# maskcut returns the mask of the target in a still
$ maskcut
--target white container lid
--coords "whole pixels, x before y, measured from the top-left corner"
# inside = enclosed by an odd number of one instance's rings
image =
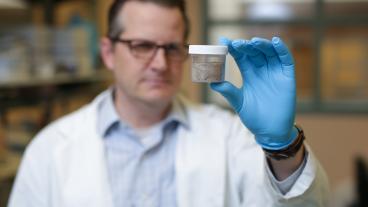
[[[227,46],[217,45],[189,45],[189,54],[201,54],[218,55],[226,55],[228,52],[228,48]]]

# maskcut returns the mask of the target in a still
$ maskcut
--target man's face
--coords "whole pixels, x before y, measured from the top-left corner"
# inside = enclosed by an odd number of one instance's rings
[[[117,91],[123,97],[132,101],[138,101],[147,104],[167,104],[172,98],[178,90],[181,82],[183,60],[172,60],[163,48],[159,48],[151,58],[143,58],[133,52],[128,43],[116,42],[114,43],[110,42],[107,47],[110,47],[108,54],[103,54],[104,61],[108,68],[113,71],[117,84]],[[124,29],[119,38],[125,40],[131,41],[131,44],[140,44],[142,40],[151,42],[160,45],[175,44],[184,45],[184,22],[178,8],[169,8],[151,3],[132,1],[124,5],[118,18]],[[103,49],[102,53],[106,53],[106,44]]]

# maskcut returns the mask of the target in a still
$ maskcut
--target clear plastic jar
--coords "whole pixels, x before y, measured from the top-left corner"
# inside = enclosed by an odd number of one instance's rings
[[[192,62],[191,66],[192,70],[192,82],[220,82],[224,81],[226,55],[228,51],[227,46],[211,45],[189,45],[189,53],[191,56]]]

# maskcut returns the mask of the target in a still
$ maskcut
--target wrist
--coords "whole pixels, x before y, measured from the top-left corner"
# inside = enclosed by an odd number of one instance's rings
[[[306,151],[304,144],[294,156],[287,159],[279,159],[279,160],[271,158],[266,156],[266,160],[271,171],[275,177],[278,181],[281,181],[287,178],[300,168],[300,167],[306,160],[305,161]]]

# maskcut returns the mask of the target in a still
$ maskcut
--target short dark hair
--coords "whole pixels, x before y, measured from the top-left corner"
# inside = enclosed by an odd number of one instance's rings
[[[130,1],[148,2],[167,7],[172,8],[178,8],[180,11],[182,15],[184,22],[185,29],[184,32],[184,39],[187,40],[189,33],[190,28],[189,21],[188,17],[186,13],[186,5],[185,0],[115,0],[110,7],[108,15],[108,37],[113,39],[118,37],[123,31],[123,30],[122,26],[118,24],[117,18],[119,14],[121,9],[124,5],[126,3]]]

